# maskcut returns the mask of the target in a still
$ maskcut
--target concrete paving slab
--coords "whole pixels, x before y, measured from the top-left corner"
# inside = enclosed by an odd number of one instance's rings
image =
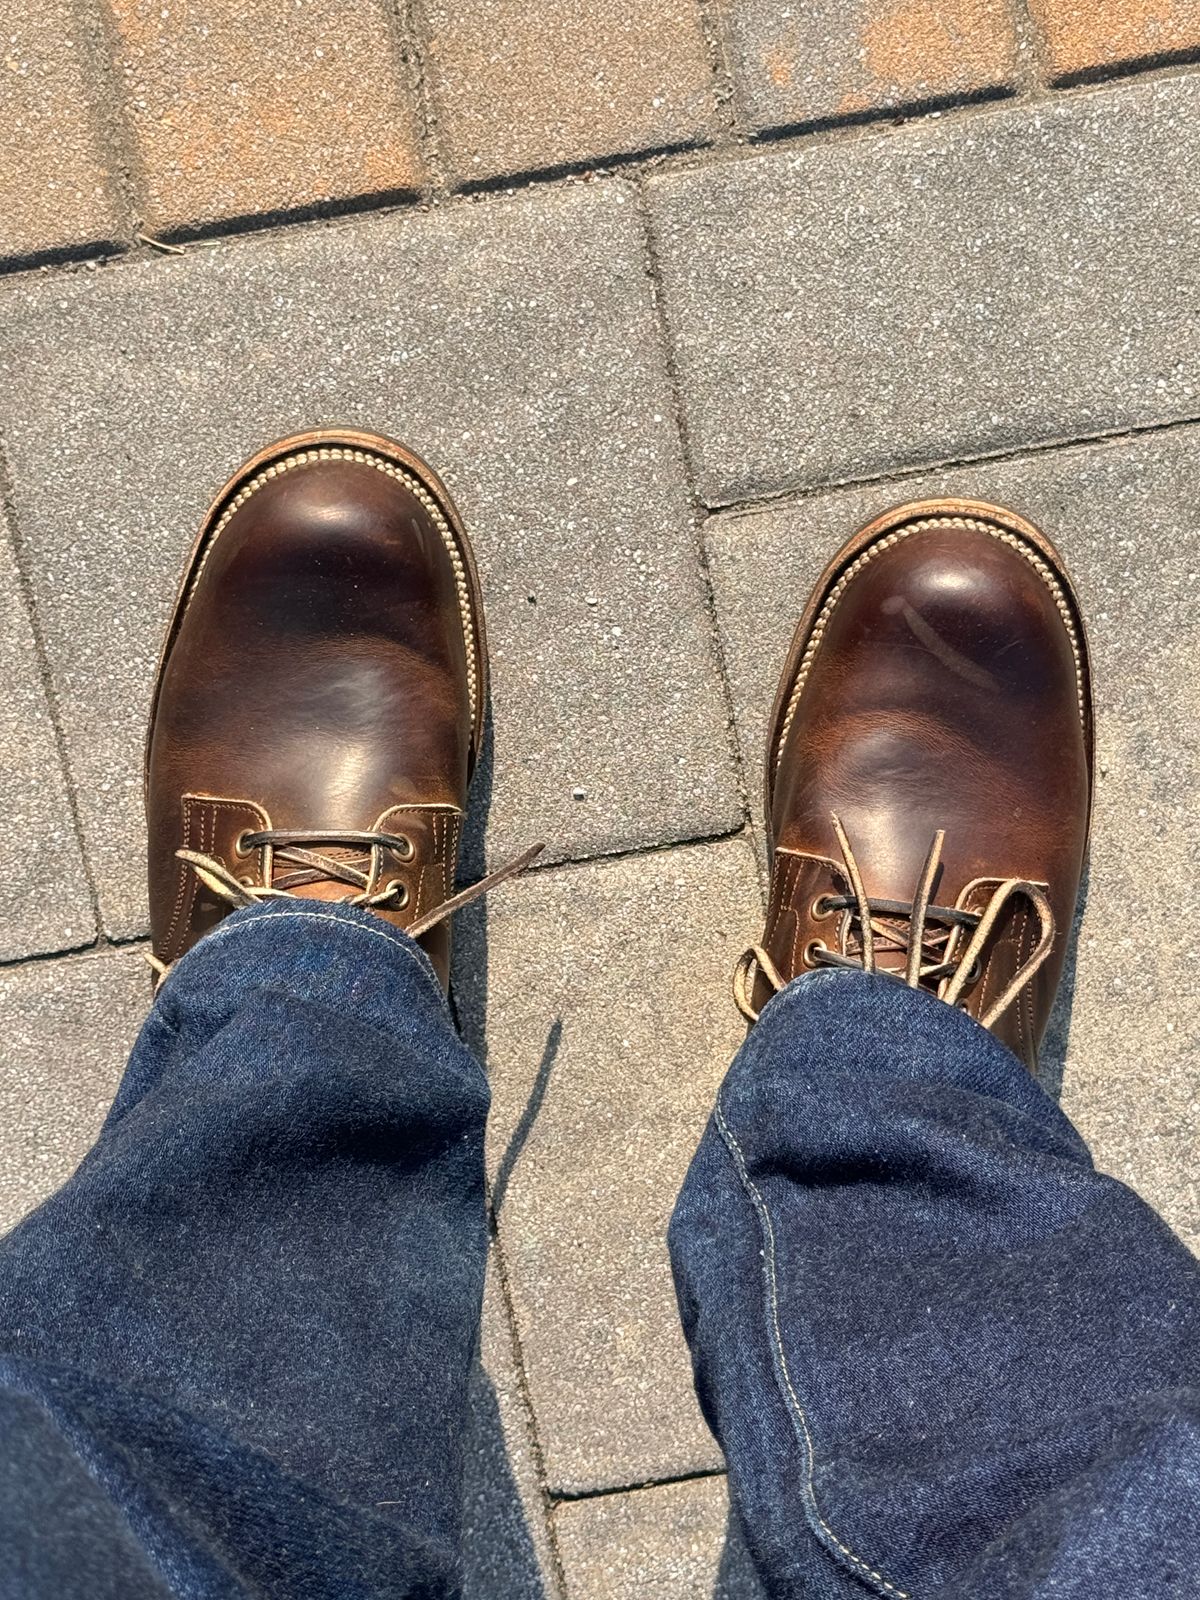
[[[165,236],[227,220],[308,208],[360,196],[413,191],[422,181],[417,131],[393,14],[379,0],[203,0],[203,4],[163,5],[160,0],[110,0],[129,119],[138,150],[145,228]]]
[[[1200,157],[1200,78],[1140,80],[1058,102],[985,110],[654,178],[648,186],[699,491],[712,505],[1192,416],[1200,409],[1200,324],[1193,312],[1200,286],[1200,212],[1195,205],[1193,172]]]
[[[555,1528],[566,1575],[568,1600],[760,1600],[763,1594],[735,1525],[730,1528],[725,1475],[716,1475],[633,1491],[564,1503],[555,1508]]]
[[[664,1245],[672,1205],[729,1060],[744,1034],[728,990],[732,966],[762,910],[752,850],[740,839],[539,873],[490,900],[485,918],[462,919],[458,1003],[466,1035],[485,1052],[494,1095],[488,1150],[499,1226],[522,1351],[551,1491],[577,1492],[668,1478],[721,1464],[696,1403]]]
[[[709,546],[718,613],[752,798],[758,807],[767,714],[794,623],[822,566],[863,522],[900,500],[947,493],[999,500],[1036,521],[1061,549],[1080,594],[1091,639],[1097,709],[1098,773],[1089,880],[1074,968],[1044,1054],[1043,1071],[1051,1085],[1064,1073],[1063,1102],[1091,1144],[1098,1164],[1142,1191],[1193,1248],[1200,1247],[1200,1194],[1194,1158],[1200,1131],[1200,991],[1197,934],[1200,899],[1194,864],[1200,859],[1200,694],[1195,666],[1200,646],[1200,518],[1194,493],[1200,429],[1188,427],[1129,440],[1063,450],[808,498],[758,514],[715,519],[709,525]]]
[[[0,417],[43,630],[107,929],[125,935],[145,929],[140,765],[145,713],[159,642],[179,573],[210,494],[251,450],[273,437],[328,420],[362,425],[405,439],[446,475],[472,532],[483,573],[493,664],[494,766],[487,760],[475,798],[482,816],[494,795],[489,842],[496,858],[544,838],[552,856],[574,857],[729,830],[741,814],[685,482],[645,268],[644,241],[629,185],[614,181],[490,199],[428,215],[410,213],[192,250],[188,255],[9,287],[1,346],[6,374]]]
[[[0,921],[0,960],[85,945],[95,938],[96,928],[89,886],[35,649],[33,635],[6,526],[0,512],[0,678],[6,689],[0,700],[0,812],[5,822],[0,834],[0,880],[5,885]]]
[[[1002,91],[1013,86],[1017,51],[1011,15],[1003,0],[817,0],[782,7],[777,0],[733,0],[724,9],[742,118],[754,132],[811,125]]]
[[[0,206],[4,219],[0,259],[20,260],[56,253],[98,252],[128,239],[130,228],[107,157],[103,108],[80,9],[67,0],[0,0],[0,127],[3,131],[3,151],[0,163]]]
[[[438,135],[449,176],[455,184],[479,183],[501,176],[597,163],[619,156],[704,143],[715,130],[716,110],[713,75],[699,9],[691,0],[660,0],[631,6],[622,0],[594,0],[585,8],[560,0],[533,7],[518,0],[477,0],[467,7],[448,0],[426,0],[425,70],[436,111]]]
[[[0,1232],[5,1232],[52,1193],[71,1175],[98,1133],[122,1075],[129,1051],[151,1000],[148,969],[137,953],[123,951],[28,963],[0,971],[0,1030],[5,1044],[0,1062]]]
[[[1030,0],[1030,10],[1041,34],[1043,54],[1050,76],[1057,81],[1076,79],[1141,63],[1152,64],[1200,53],[1200,8],[1189,0],[1057,0]]]
[[[464,1494],[464,1600],[561,1600],[562,1589],[548,1522],[548,1504],[540,1479],[530,1413],[523,1391],[494,1247],[489,1259],[482,1314],[479,1358],[472,1369]]]

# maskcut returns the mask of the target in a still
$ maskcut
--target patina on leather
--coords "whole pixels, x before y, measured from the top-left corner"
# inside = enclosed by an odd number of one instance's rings
[[[766,800],[772,870],[766,931],[740,968],[736,993],[752,1017],[780,985],[805,970],[832,965],[870,966],[931,990],[983,1021],[1033,1069],[1062,972],[1087,846],[1092,787],[1092,707],[1086,640],[1078,605],[1060,557],[1042,533],[1011,511],[981,503],[947,500],[905,505],[878,518],[851,539],[822,576],[796,631],[773,712],[767,752]]]
[[[206,517],[188,567],[164,647],[151,715],[146,770],[152,946],[156,966],[169,966],[238,902],[284,891],[316,900],[353,900],[402,928],[416,928],[444,984],[449,974],[449,938],[446,920],[425,924],[453,895],[467,792],[482,733],[488,679],[482,605],[470,544],[449,495],[434,473],[414,454],[389,440],[346,429],[285,438],[253,458],[227,483]]]

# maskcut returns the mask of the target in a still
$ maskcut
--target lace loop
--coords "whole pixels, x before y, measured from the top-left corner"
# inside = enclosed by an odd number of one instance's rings
[[[844,919],[840,951],[821,945],[812,951],[812,965],[878,972],[900,979],[900,974],[878,968],[878,944],[905,952],[903,980],[911,989],[936,982],[938,996],[951,1006],[958,1003],[966,986],[978,976],[982,953],[1006,906],[1017,895],[1025,896],[1038,916],[1039,938],[1034,948],[993,1003],[978,1019],[988,1029],[1001,1017],[1049,956],[1055,937],[1055,918],[1044,885],[1012,878],[998,883],[982,913],[932,903],[945,835],[938,829],[927,853],[912,903],[868,896],[853,849],[838,815],[831,816],[851,893],[820,896],[827,912],[842,911]],[[752,1024],[760,1016],[753,1004],[753,989],[760,974],[776,993],[787,983],[763,946],[753,946],[738,960],[733,981],[734,1001],[740,1013]],[[854,955],[847,947],[856,927],[859,949]],[[961,952],[957,947],[967,929],[971,934]],[[894,920],[908,921],[908,929],[894,927]]]
[[[358,891],[335,902],[371,910],[403,907],[410,897],[404,884],[394,876],[379,888],[386,851],[409,861],[416,852],[406,835],[349,831],[341,833],[273,829],[239,835],[239,853],[249,854],[254,848],[264,850],[263,885],[256,885],[236,876],[219,859],[188,849],[177,849],[175,857],[189,866],[210,893],[237,909],[269,900],[296,898],[295,889],[324,879],[342,883]],[[540,842],[465,889],[447,898],[408,926],[407,932],[416,939],[495,887],[525,871],[546,847]],[[144,957],[157,976],[156,991],[169,972],[171,966],[147,950]],[[365,854],[369,863],[365,870],[352,861],[325,853],[330,849],[343,849]],[[280,860],[299,869],[277,880],[274,871]],[[325,844],[326,852],[309,849],[309,844]]]

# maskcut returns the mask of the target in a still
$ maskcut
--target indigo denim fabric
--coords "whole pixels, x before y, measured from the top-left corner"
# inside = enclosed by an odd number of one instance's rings
[[[886,977],[832,971],[801,977],[770,1002],[731,1068],[677,1204],[669,1239],[701,1405],[728,1458],[735,1510],[769,1596],[845,1600],[871,1593],[893,1600],[1193,1600],[1200,1591],[1200,1266],[1162,1222],[1125,1186],[1096,1172],[1080,1135],[1014,1056],[962,1012]]]
[[[433,971],[413,941],[364,911],[282,900],[235,913],[181,961],[159,993],[97,1144],[67,1185],[0,1243],[0,1595],[5,1600],[227,1600],[369,1600],[458,1594],[461,1452],[468,1368],[477,1328],[486,1253],[483,1135],[490,1094],[481,1069],[460,1042]]]

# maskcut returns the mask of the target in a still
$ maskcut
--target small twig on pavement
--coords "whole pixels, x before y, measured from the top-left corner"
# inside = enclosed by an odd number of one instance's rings
[[[187,253],[185,247],[165,242],[138,231],[135,235],[136,241],[146,244],[163,253],[182,256]]]

